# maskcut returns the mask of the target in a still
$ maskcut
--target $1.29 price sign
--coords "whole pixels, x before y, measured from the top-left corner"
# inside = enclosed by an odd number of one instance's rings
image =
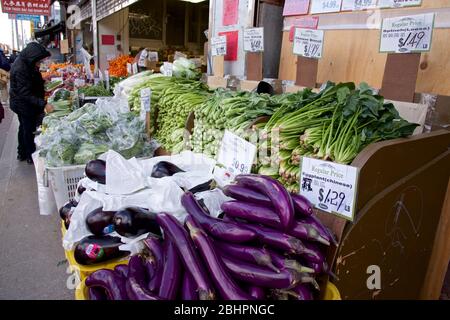
[[[309,58],[314,58],[318,59],[322,58],[323,45],[324,37],[324,32],[321,30],[316,30],[296,28],[295,32],[294,41],[294,54]]]
[[[300,194],[304,196],[314,204],[317,208],[327,212],[335,214],[349,220],[353,221],[355,214],[356,199],[358,179],[359,172],[358,168],[304,157],[302,160],[301,169]]]
[[[263,52],[264,50],[264,28],[249,28],[244,30],[244,51],[249,52]]]
[[[432,13],[418,15],[390,18],[384,19],[382,25],[380,45],[380,52],[399,53],[424,52],[430,52],[434,25],[435,14]]]
[[[225,131],[225,133],[219,150],[217,162],[221,167],[216,167],[214,175],[219,184],[225,185],[233,180],[236,175],[243,174],[250,174],[255,158],[257,150],[256,146],[250,143],[229,131]]]

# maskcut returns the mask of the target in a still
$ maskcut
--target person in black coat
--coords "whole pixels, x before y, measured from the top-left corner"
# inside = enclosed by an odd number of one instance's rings
[[[20,125],[19,126],[18,139],[19,143],[18,150],[18,160],[22,161],[26,160],[29,164],[33,163],[32,158],[32,154],[37,150],[34,142],[34,133],[37,128],[39,116],[43,113],[46,108],[51,109],[46,103],[44,81],[39,70],[40,64],[43,60],[51,56],[51,55],[43,46],[36,42],[28,43],[27,48],[23,49],[12,66],[10,73],[10,109],[18,115]]]
[[[2,70],[9,72],[11,68],[11,67],[10,63],[8,59],[5,55],[4,51],[1,48],[0,50],[0,69],[4,69]]]

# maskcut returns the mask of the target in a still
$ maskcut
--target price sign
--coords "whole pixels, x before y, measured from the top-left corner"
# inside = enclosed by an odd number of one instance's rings
[[[263,52],[264,50],[264,28],[249,28],[244,30],[244,51],[251,52]]]
[[[378,0],[343,0],[342,5],[342,11],[355,11],[362,10],[373,9],[378,7]]]
[[[130,76],[132,73],[132,67],[131,63],[127,63],[127,71]]]
[[[419,6],[422,4],[422,0],[379,0],[379,2],[378,6],[381,8],[397,8],[404,7]]]
[[[300,193],[313,203],[317,208],[327,212],[335,214],[349,220],[353,221],[355,215],[356,205],[356,199],[359,169],[355,167],[347,166],[310,158],[304,157],[301,164]]]
[[[240,174],[246,174],[250,173],[253,165],[257,150],[256,146],[250,143],[229,131],[225,131],[225,132],[218,155],[218,163],[223,166],[223,168],[215,171],[216,177],[219,173],[218,179],[222,181],[230,181],[234,179],[234,177]]]
[[[148,52],[148,60],[151,62],[158,62],[159,60],[158,52]]]
[[[311,14],[328,13],[335,12],[339,12],[341,9],[342,0],[312,0],[311,5]]]
[[[225,36],[219,36],[217,37],[212,37],[211,40],[211,44],[212,56],[223,56],[227,54],[227,37]]]
[[[139,72],[138,65],[137,63],[133,63],[132,68],[133,74],[138,74]]]
[[[294,41],[294,54],[310,58],[314,58],[318,59],[322,58],[323,49],[324,33],[322,30],[317,30],[296,28],[295,32]]]
[[[140,55],[139,57],[138,66],[141,67],[146,67],[146,60],[148,56],[148,51],[144,49],[145,50],[142,50]]]
[[[399,53],[424,52],[430,52],[434,25],[434,13],[400,17],[383,19],[380,44],[380,52]]]
[[[150,88],[144,88],[146,89],[141,89],[141,109],[144,110],[146,111],[144,112],[150,112],[151,110],[151,100],[152,92]]]
[[[168,77],[172,77],[173,75],[173,64],[168,62],[164,62],[163,67],[164,71],[163,75]]]

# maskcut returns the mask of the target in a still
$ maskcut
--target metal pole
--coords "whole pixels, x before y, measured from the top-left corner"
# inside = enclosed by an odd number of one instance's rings
[[[14,31],[14,21],[15,20],[11,19],[11,30],[12,32],[11,37],[12,49],[15,50],[16,50],[15,42]]]
[[[23,20],[20,20],[21,36],[21,45],[22,49],[24,48],[25,44],[24,31],[23,24]]]
[[[21,48],[20,50],[19,37],[18,26],[17,19],[14,19],[15,25],[15,32],[16,38],[17,50],[19,50],[20,52]]]
[[[92,20],[93,40],[93,47],[94,53],[93,51],[95,67],[95,73],[98,69],[99,65],[99,56],[98,35],[98,28],[96,4],[96,0],[92,0],[91,2],[92,10]]]

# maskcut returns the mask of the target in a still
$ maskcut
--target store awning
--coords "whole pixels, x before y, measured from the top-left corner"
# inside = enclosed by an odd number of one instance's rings
[[[65,32],[66,30],[65,22],[61,22],[53,26],[49,27],[45,29],[36,30],[35,33],[35,37],[37,38],[41,38],[45,36],[50,35],[57,34],[61,32]]]

